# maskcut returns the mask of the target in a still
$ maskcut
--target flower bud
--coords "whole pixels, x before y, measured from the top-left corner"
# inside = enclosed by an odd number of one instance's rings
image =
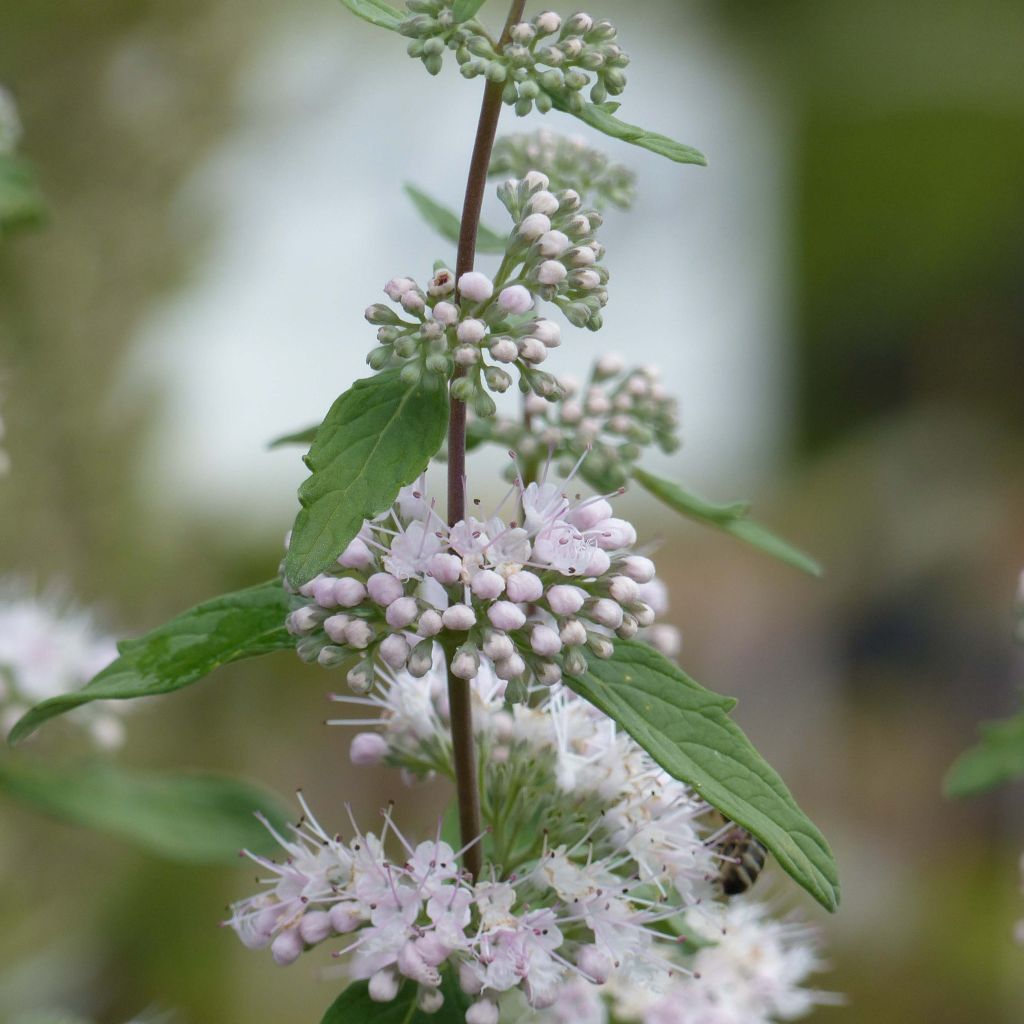
[[[356,649],[365,649],[375,637],[375,631],[368,623],[361,619],[355,619],[350,621],[343,631],[345,643]]]
[[[489,347],[489,351],[494,359],[500,362],[509,363],[513,362],[518,358],[519,352],[517,345],[509,337],[501,337],[492,341]]]
[[[350,656],[350,652],[340,647],[328,645],[319,650],[316,656],[316,660],[319,665],[324,668],[331,669],[338,667],[346,661]]]
[[[311,632],[320,624],[323,612],[311,606],[304,606],[290,613],[286,621],[288,632],[295,636]]]
[[[314,580],[311,589],[313,598],[322,608],[332,608],[337,606],[338,602],[335,595],[335,585],[336,581],[333,577],[321,575]]]
[[[498,393],[503,393],[508,390],[512,383],[512,379],[508,373],[497,367],[487,367],[484,371],[484,378],[488,388]]]
[[[458,556],[451,553],[440,552],[431,556],[427,564],[427,573],[443,585],[452,585],[460,579],[462,571],[462,561]]]
[[[459,292],[464,298],[472,302],[482,302],[490,299],[493,294],[494,288],[493,284],[487,276],[480,272],[471,271],[462,275],[458,283]]]
[[[404,629],[414,621],[419,613],[418,603],[414,597],[402,596],[387,606],[385,617],[387,622],[392,628],[400,630]]]
[[[495,601],[487,610],[488,619],[495,628],[505,631],[520,629],[525,623],[526,617],[522,609],[516,604],[510,601]]]
[[[466,1024],[498,1024],[499,1018],[499,1010],[497,1004],[490,1000],[481,1000],[474,1003],[466,1010],[465,1017]]]
[[[625,365],[624,361],[621,356],[615,353],[607,353],[600,357],[596,364],[595,371],[595,376],[599,379],[615,376],[623,372]]]
[[[545,213],[533,213],[526,216],[520,223],[518,227],[518,232],[520,236],[532,242],[551,232],[551,221]]]
[[[385,607],[404,595],[404,586],[398,578],[389,573],[380,572],[371,575],[366,585],[370,598],[379,605]]]
[[[482,600],[495,600],[505,589],[505,580],[500,574],[491,570],[481,570],[474,574],[471,581],[471,590],[476,597]]]
[[[624,614],[622,623],[615,633],[622,639],[631,639],[635,637],[639,630],[639,626],[635,618],[629,614]]]
[[[397,669],[403,668],[407,662],[410,655],[410,648],[408,642],[399,633],[393,633],[386,637],[380,645],[379,652],[383,661],[392,668]]]
[[[422,678],[433,668],[433,657],[434,649],[433,640],[426,639],[414,646],[407,665],[407,669],[414,678]]]
[[[495,672],[498,678],[507,681],[514,679],[524,674],[526,670],[526,665],[522,657],[518,653],[513,653],[509,658],[496,662],[494,666]]]
[[[452,303],[443,301],[436,304],[433,310],[433,318],[439,323],[445,326],[449,326],[456,323],[459,318],[459,312],[457,307]]]
[[[297,929],[292,928],[281,932],[273,941],[270,948],[273,959],[278,965],[287,966],[294,962],[303,952],[303,941]]]
[[[577,955],[577,965],[583,973],[595,984],[602,985],[606,982],[612,973],[613,965],[611,958],[596,945],[583,945]]]
[[[433,609],[427,609],[420,617],[416,626],[416,634],[422,637],[432,637],[442,631],[443,623],[440,613]]]
[[[365,319],[370,323],[376,325],[400,325],[402,322],[395,312],[388,307],[382,304],[371,304],[364,312]]]
[[[510,314],[521,314],[527,312],[533,305],[533,297],[527,288],[521,285],[514,285],[503,289],[499,296],[498,305],[503,311]]]
[[[562,584],[558,584],[549,588],[546,595],[549,606],[554,614],[561,616],[574,614],[582,608],[586,598],[586,593],[578,587]]]
[[[568,237],[563,232],[556,230],[550,230],[539,236],[538,248],[542,256],[550,258],[559,257],[569,249],[571,243]]]
[[[368,993],[372,1001],[383,1003],[392,1002],[397,996],[399,988],[399,980],[395,972],[390,969],[383,969],[372,975],[368,985]]]
[[[374,732],[364,732],[356,735],[353,739],[350,746],[350,760],[353,765],[367,767],[379,765],[383,761],[389,750],[387,742],[381,734]]]
[[[507,659],[515,652],[514,642],[503,632],[495,630],[486,630],[483,646],[484,654],[494,662]]]
[[[585,656],[579,648],[575,647],[567,652],[563,660],[563,671],[568,675],[576,678],[581,677],[587,672],[588,664]]]
[[[650,628],[648,638],[652,646],[667,657],[674,657],[678,655],[682,646],[682,638],[678,629],[668,624],[656,624]]]
[[[532,193],[541,190],[548,190],[550,183],[547,175],[537,170],[530,170],[525,175],[523,179],[523,184],[527,190]],[[542,210],[543,213],[548,213],[548,210]]]
[[[519,603],[529,603],[538,601],[543,593],[543,585],[539,577],[533,573],[525,571],[520,571],[509,576],[505,583],[506,591],[510,600]]]
[[[551,192],[544,190],[540,190],[532,195],[527,205],[531,213],[538,213],[543,214],[549,217],[558,211],[559,207],[559,201]],[[550,229],[550,223],[546,229]]]
[[[477,620],[476,615],[472,608],[465,604],[460,603],[449,606],[442,614],[442,621],[446,628],[457,631],[465,631],[470,629],[475,625]]]
[[[407,312],[417,315],[423,312],[425,308],[425,302],[423,296],[417,291],[408,291],[401,297],[401,304]]]
[[[559,347],[561,340],[561,333],[559,325],[553,321],[541,319],[535,322],[532,328],[532,336],[549,348]]]
[[[614,517],[605,520],[595,527],[596,540],[599,547],[606,551],[627,548],[636,543],[637,537],[635,529],[631,524],[624,520]]]
[[[558,32],[561,27],[561,16],[552,11],[546,11],[537,15],[533,20],[539,34],[548,35]],[[489,1022],[481,1021],[476,1022],[470,1022],[470,1024],[489,1024]]]
[[[438,1012],[444,1004],[444,997],[441,991],[436,988],[421,988],[417,997],[417,1007],[423,1014],[430,1015]]]
[[[610,555],[599,547],[591,549],[590,558],[582,572],[583,576],[598,577],[603,575],[609,570],[611,563]]]
[[[474,346],[468,345],[459,345],[454,352],[454,360],[457,365],[464,367],[468,367],[474,365],[480,358],[480,350]]]
[[[344,577],[334,581],[334,597],[337,603],[346,608],[354,607],[361,603],[367,596],[366,587],[358,580],[351,577]]]
[[[539,655],[546,657],[551,657],[561,652],[562,643],[557,632],[546,624],[535,625],[530,634],[530,642],[532,650]]]
[[[335,903],[328,912],[332,928],[339,934],[346,934],[356,929],[363,921],[356,903]]]
[[[610,629],[617,629],[623,622],[623,611],[621,606],[613,600],[606,598],[602,598],[593,602],[588,609],[589,616],[595,622]]]
[[[621,605],[631,603],[637,600],[639,595],[639,589],[635,581],[627,575],[613,577],[609,583],[609,595]]]
[[[392,301],[399,302],[405,293],[416,288],[415,280],[405,277],[403,278],[394,278],[388,281],[384,287],[384,291]]]
[[[324,911],[308,910],[301,919],[299,925],[300,934],[305,943],[309,945],[315,945],[328,937],[332,930],[329,915]]]
[[[643,602],[637,602],[630,605],[628,609],[631,614],[636,618],[638,623],[643,629],[651,626],[655,623],[656,614],[653,608],[649,605]]]
[[[548,687],[553,686],[562,681],[562,669],[558,664],[552,661],[542,661],[537,664],[535,668],[535,675],[538,682],[542,685]]]
[[[519,347],[519,356],[526,362],[536,365],[546,360],[548,352],[545,346],[537,339],[529,336],[521,341]]]
[[[351,620],[349,616],[342,614],[337,614],[326,619],[323,624],[327,636],[335,643],[345,643],[345,630]]]
[[[452,674],[461,679],[468,680],[475,678],[479,670],[480,664],[479,652],[474,644],[468,643],[457,648],[452,659],[451,668]]]
[[[572,647],[582,646],[586,642],[587,636],[586,629],[579,620],[574,619],[566,622],[562,627],[559,634],[560,639],[565,646]]]
[[[555,286],[561,283],[567,277],[567,269],[560,263],[553,260],[547,260],[540,265],[537,271],[537,279],[542,284]]]
[[[428,287],[428,293],[433,297],[448,295],[454,291],[455,287],[455,281],[453,273],[448,268],[442,268],[436,271]]]
[[[351,541],[337,560],[339,565],[345,568],[356,569],[364,569],[371,565],[374,559],[373,554],[361,538],[357,537]]]
[[[651,559],[636,555],[629,555],[620,562],[620,570],[623,574],[639,584],[645,584],[651,581],[655,575],[655,564]]]

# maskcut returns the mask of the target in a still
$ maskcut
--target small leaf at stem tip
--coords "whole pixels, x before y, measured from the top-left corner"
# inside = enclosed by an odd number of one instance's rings
[[[703,688],[657,651],[642,642],[618,640],[610,660],[588,656],[588,672],[581,678],[564,677],[566,685],[620,725],[671,776],[689,785],[706,801],[760,840],[789,875],[830,912],[837,908],[840,894],[837,866],[826,840],[798,806],[781,778],[764,760],[728,715],[735,702]]]
[[[402,487],[412,483],[423,473],[444,442],[448,424],[448,394],[441,382],[425,375],[415,384],[406,384],[394,370],[358,381],[337,399],[325,418],[305,459],[312,473],[298,490],[301,509],[295,521],[284,568],[291,585],[298,588],[335,561],[367,521],[390,507]]]
[[[746,517],[750,507],[748,503],[738,502],[724,505],[711,503],[685,490],[677,484],[658,477],[638,467],[632,470],[633,478],[655,497],[684,516],[720,529],[784,563],[813,576],[820,577],[823,571],[820,563],[777,536],[760,524]]]
[[[455,23],[461,23],[474,17],[487,0],[455,0],[452,9],[452,13]]]
[[[379,27],[391,30],[397,31],[403,19],[403,13],[381,0],[342,0],[343,4],[351,11],[363,19]]]
[[[571,114],[590,126],[609,136],[648,150],[678,163],[707,166],[706,157],[699,151],[662,135],[625,122],[615,117],[611,110],[619,108],[615,104],[610,110],[608,105],[585,103],[579,110],[572,110],[562,97],[551,95],[555,108]]]
[[[288,822],[288,813],[278,799],[249,782],[209,774],[141,772],[97,759],[53,764],[18,756],[0,757],[0,791],[58,820],[112,834],[170,859],[193,863],[234,863],[243,847],[255,853],[271,853],[277,844],[255,815],[259,811],[278,829]]]
[[[962,753],[950,768],[944,781],[944,794],[951,797],[965,797],[977,795],[1002,784],[1024,778],[1024,712],[1007,720],[983,723],[980,727],[981,738],[977,745]]]
[[[268,443],[267,448],[272,449],[289,445],[308,445],[312,443],[319,428],[319,423],[295,432],[277,437]]]
[[[460,219],[456,214],[411,184],[405,184],[405,191],[424,220],[442,236],[453,243],[458,245],[460,229]],[[476,250],[483,253],[503,253],[507,245],[507,239],[484,225],[480,225],[478,229]]]
[[[173,692],[201,679],[218,667],[233,661],[294,647],[295,640],[285,629],[285,619],[297,601],[286,593],[277,579],[202,603],[137,639],[125,640],[118,645],[120,656],[79,690],[53,697],[31,708],[13,727],[7,741],[13,745],[32,733],[46,720],[98,699],[129,699]]]

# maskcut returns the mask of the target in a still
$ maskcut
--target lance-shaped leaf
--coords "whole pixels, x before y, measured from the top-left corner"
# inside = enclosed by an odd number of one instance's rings
[[[199,680],[220,666],[234,661],[294,647],[294,639],[285,629],[285,619],[296,603],[275,579],[195,606],[144,636],[119,643],[120,656],[81,689],[54,697],[32,708],[18,721],[8,737],[12,745],[27,736],[48,719],[95,700],[137,698],[172,692]]]
[[[613,110],[618,108],[618,104],[604,104],[584,103],[580,109],[572,109],[563,96],[551,94],[554,106],[561,111],[572,114],[593,128],[609,136],[648,150],[678,163],[706,166],[707,160],[700,151],[665,136],[622,121],[614,116]]]
[[[39,225],[45,218],[45,206],[41,195],[36,185],[30,164],[16,156],[0,153],[0,234],[20,228]]]
[[[756,836],[791,877],[831,912],[839,903],[838,873],[834,858],[824,837],[801,810],[777,773],[768,765],[728,714],[736,701],[705,690],[657,651],[641,642],[617,640],[611,660],[590,657],[588,673],[581,679],[565,677],[566,684],[625,729],[670,775],[686,783],[723,814]]]
[[[1004,783],[1024,778],[1024,713],[1006,720],[980,724],[981,739],[978,744],[965,752],[954,762],[945,779],[944,790],[947,796],[963,797],[976,795]]]
[[[403,13],[382,0],[342,0],[343,4],[351,11],[363,19],[379,27],[391,30],[397,31],[403,20]]]
[[[383,1003],[373,1001],[368,994],[368,981],[356,982],[343,992],[327,1011],[320,1024],[464,1024],[469,1001],[449,970],[442,971],[441,992],[445,999],[439,1011],[429,1015],[417,1008],[418,986],[410,981],[403,985],[394,1001]]]
[[[719,528],[765,553],[810,575],[821,576],[822,568],[818,562],[774,534],[756,521],[746,518],[750,506],[743,501],[726,505],[713,504],[685,490],[677,484],[658,477],[636,466],[632,472],[633,477],[651,494],[684,516]]]
[[[268,443],[268,448],[273,449],[288,445],[298,445],[307,446],[311,445],[319,428],[319,425],[314,425],[304,429],[280,436],[274,439]]]
[[[442,236],[453,243],[458,245],[461,221],[457,214],[410,184],[405,184],[405,191],[424,220]],[[479,225],[477,237],[477,251],[484,253],[504,253],[508,239],[484,225]]]
[[[313,473],[299,488],[300,511],[293,528],[285,566],[289,581],[298,588],[333,563],[362,527],[363,522],[390,507],[402,487],[416,480],[443,443],[448,423],[448,399],[446,389],[432,377],[407,385],[395,371],[360,380],[335,402],[320,428],[305,461]]]
[[[243,848],[262,853],[272,853],[276,843],[255,815],[261,813],[280,829],[289,819],[280,801],[257,786],[240,780],[203,773],[158,773],[135,771],[100,760],[53,765],[18,756],[0,757],[0,791],[65,822],[113,834],[168,858],[195,863],[233,863]]]
[[[486,0],[455,0],[452,9],[453,18],[455,23],[461,23],[474,17],[483,6]]]

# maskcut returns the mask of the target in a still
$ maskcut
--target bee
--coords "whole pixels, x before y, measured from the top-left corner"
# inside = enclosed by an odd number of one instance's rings
[[[735,825],[725,833],[718,845],[718,851],[722,858],[722,866],[717,879],[725,896],[734,896],[745,892],[753,886],[763,870],[767,856],[767,850],[757,839],[744,829]]]

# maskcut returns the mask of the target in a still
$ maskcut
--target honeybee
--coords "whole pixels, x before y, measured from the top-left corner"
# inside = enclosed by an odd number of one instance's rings
[[[717,846],[723,862],[717,879],[725,896],[734,896],[746,892],[754,885],[763,870],[767,855],[766,849],[757,839],[744,829],[738,826],[734,826],[725,833]]]

